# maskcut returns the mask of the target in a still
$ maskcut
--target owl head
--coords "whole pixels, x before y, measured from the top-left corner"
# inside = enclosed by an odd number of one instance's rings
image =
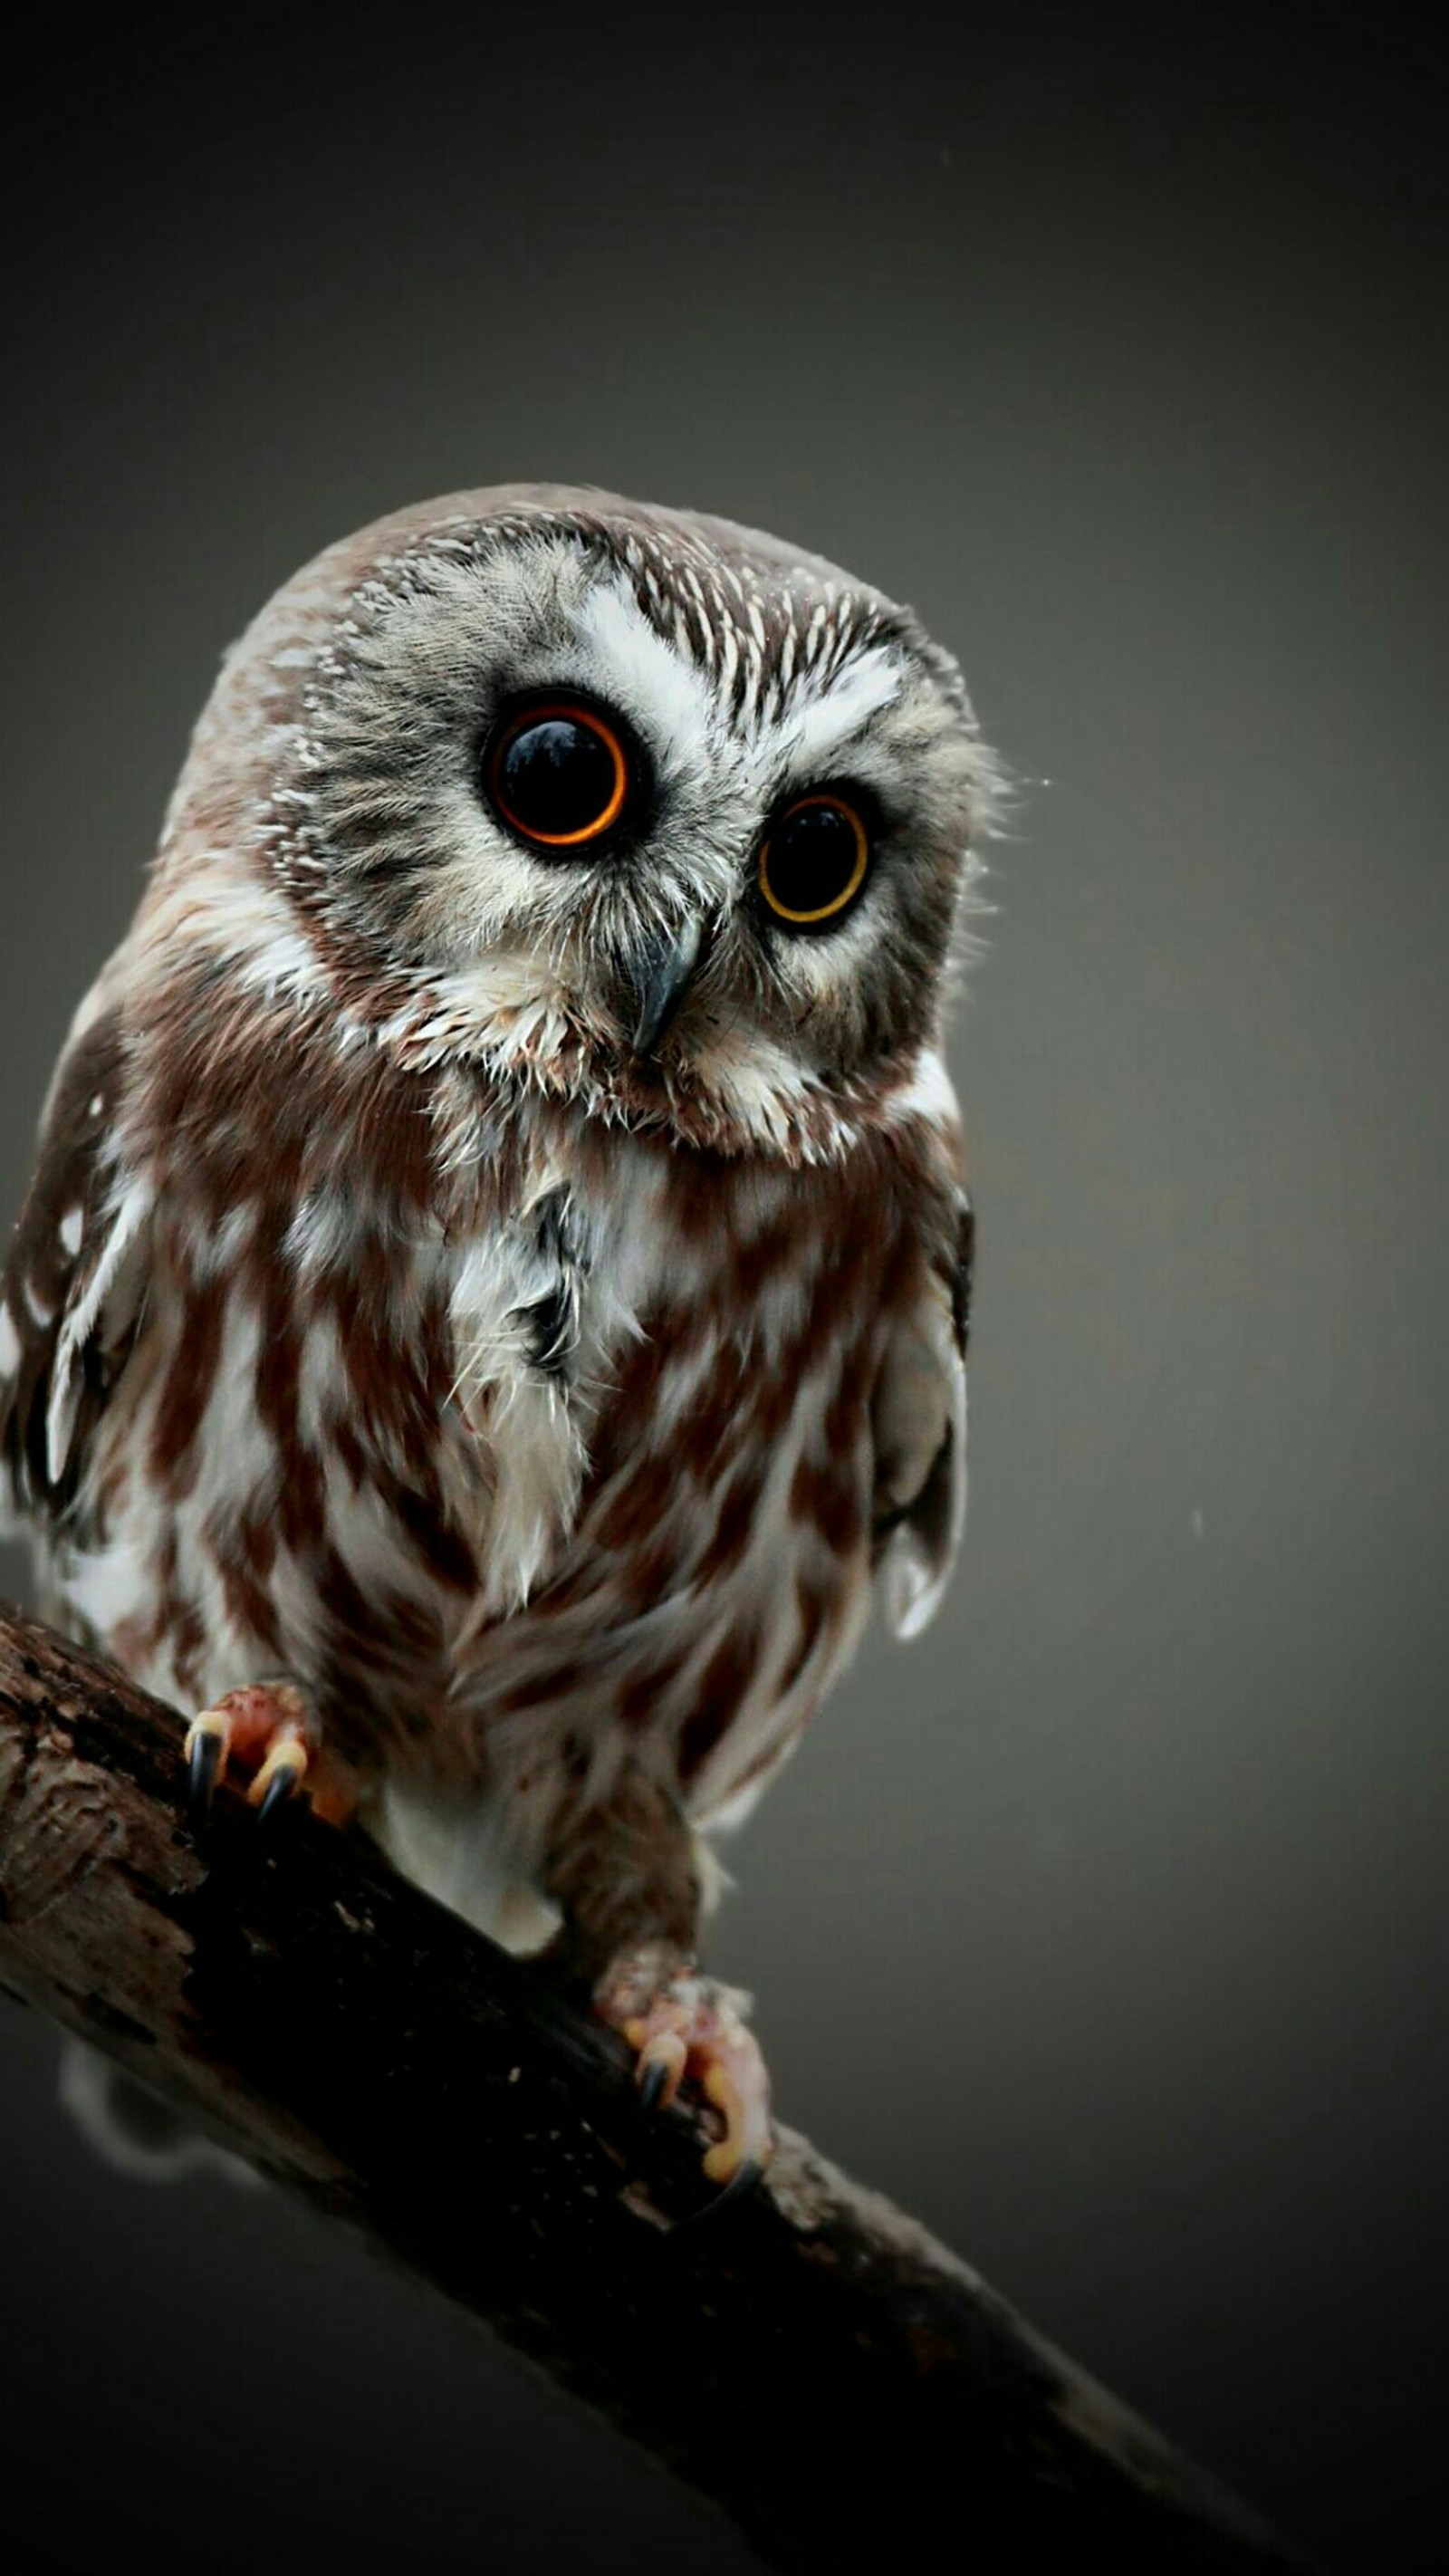
[[[419,1063],[479,1063],[628,1122],[678,1124],[721,1145],[789,1146],[874,1088],[903,1080],[934,1033],[995,781],[956,667],[904,609],[814,557],[723,521],[557,487],[518,486],[457,496],[400,514],[331,549],[279,593],[227,660],[175,798],[159,865],[157,901],[196,938],[220,937],[233,971],[327,1008],[346,1027]]]

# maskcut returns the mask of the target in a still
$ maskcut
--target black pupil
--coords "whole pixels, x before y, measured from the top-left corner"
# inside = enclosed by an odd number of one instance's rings
[[[802,806],[784,817],[771,833],[767,866],[769,886],[775,901],[790,912],[812,914],[838,901],[850,882],[858,861],[857,833],[851,820],[839,807],[824,803]]]
[[[587,832],[607,810],[616,789],[616,763],[610,748],[597,732],[577,718],[557,713],[523,725],[504,746],[496,776],[496,793],[509,818],[526,831],[551,838]]]

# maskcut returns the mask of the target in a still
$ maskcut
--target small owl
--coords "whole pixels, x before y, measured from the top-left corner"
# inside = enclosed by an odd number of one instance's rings
[[[740,1998],[697,1973],[699,1926],[717,1875],[704,1834],[742,1818],[853,1651],[876,1576],[897,1631],[914,1634],[937,1605],[962,1522],[968,1208],[940,1019],[995,780],[954,663],[883,595],[762,533],[588,490],[518,485],[410,508],[327,550],[281,590],[229,655],[197,730],[135,925],[80,1009],[55,1076],[0,1306],[0,1443],[15,1503],[35,1526],[51,1615],[187,1712],[194,1815],[227,1773],[264,1815],[298,1791],[339,1825],[357,1815],[407,1875],[516,1951],[550,1949],[631,2045],[648,2104],[691,2084],[713,2105],[707,2175],[738,2189],[769,2156],[767,2080]]]

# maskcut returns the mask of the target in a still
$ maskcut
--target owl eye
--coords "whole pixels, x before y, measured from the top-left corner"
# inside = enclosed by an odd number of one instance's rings
[[[765,903],[776,918],[793,926],[809,927],[826,923],[844,911],[859,891],[869,867],[870,845],[866,827],[855,807],[840,795],[824,792],[797,799],[776,819],[759,849],[758,882]]]
[[[548,849],[570,850],[596,841],[620,818],[630,785],[630,766],[620,735],[603,715],[576,701],[532,704],[505,721],[486,755],[485,774],[490,800],[505,823],[527,840]]]

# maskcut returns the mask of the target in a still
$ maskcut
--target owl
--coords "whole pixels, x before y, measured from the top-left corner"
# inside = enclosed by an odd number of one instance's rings
[[[706,2176],[722,2191],[753,2181],[771,2152],[766,2072],[740,1997],[699,1973],[699,1929],[720,1875],[707,1836],[743,1818],[852,1654],[875,1587],[904,1636],[936,1608],[962,1524],[969,1211],[940,1027],[997,777],[954,664],[904,608],[817,558],[726,521],[555,486],[507,486],[407,509],[328,549],[280,590],[229,654],[197,727],[134,926],[78,1011],[52,1085],[0,1306],[0,1448],[14,1504],[34,1530],[50,1615],[185,1713],[196,1830],[225,1775],[265,1819],[288,1797],[369,1829],[401,1871],[516,1952],[546,1951],[631,2047],[646,2105],[702,2097]]]

